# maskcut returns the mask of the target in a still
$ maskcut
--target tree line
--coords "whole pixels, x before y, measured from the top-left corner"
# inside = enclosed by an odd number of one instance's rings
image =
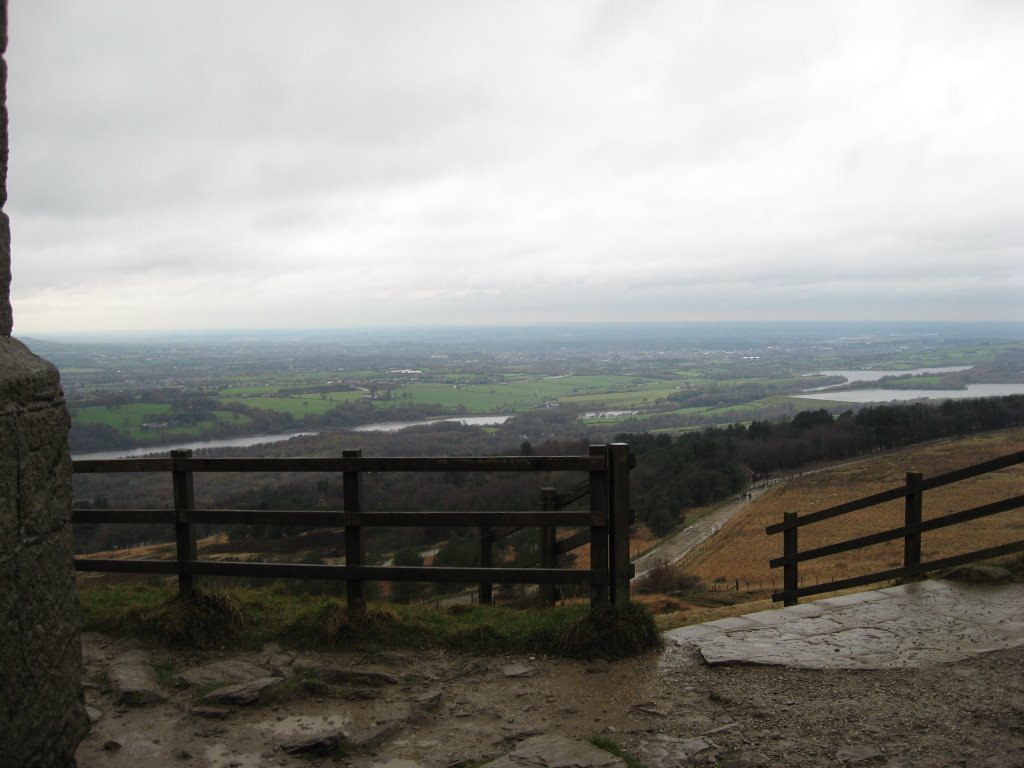
[[[637,466],[631,474],[631,492],[639,520],[661,535],[678,526],[690,509],[709,505],[743,491],[752,481],[781,472],[791,472],[818,462],[839,460],[932,439],[1024,425],[1024,395],[1006,397],[876,406],[834,415],[825,409],[800,413],[791,419],[737,424],[681,434],[619,433],[614,439],[630,444]],[[360,446],[366,456],[508,455],[531,453],[542,455],[584,454],[594,435],[581,434],[568,413],[530,413],[492,431],[453,422],[440,422],[391,433],[330,432],[280,443],[230,451],[232,456],[330,456]],[[472,511],[536,509],[544,485],[564,490],[583,482],[583,476],[536,473],[381,473],[364,479],[364,500],[368,511],[466,510]],[[202,507],[256,509],[341,509],[342,485],[338,475],[214,474],[196,476],[197,504]],[[171,496],[169,476],[135,474],[131,475],[80,475],[75,478],[76,504],[130,508],[168,508]],[[382,528],[367,532],[368,549],[380,553],[434,546],[469,532],[457,530]],[[98,525],[75,532],[79,552],[169,538],[169,532],[134,526]],[[278,539],[297,533],[298,529],[239,527],[226,531],[234,538]],[[533,539],[525,534],[521,546],[526,548]],[[213,450],[196,455],[227,455]]]

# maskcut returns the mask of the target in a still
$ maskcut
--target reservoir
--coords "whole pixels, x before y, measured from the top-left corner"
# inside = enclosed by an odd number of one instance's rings
[[[274,435],[265,435],[187,442],[163,445],[156,445],[127,449],[119,449],[78,453],[72,453],[72,460],[106,460],[139,457],[157,453],[168,454],[170,450],[187,449],[197,450],[215,448],[242,447],[286,441],[294,437],[314,435],[319,433],[306,431]]]
[[[431,424],[441,422],[455,422],[468,425],[489,426],[504,424],[512,415],[508,415],[490,414],[492,415],[469,416],[439,419],[433,419],[410,421],[397,421],[373,423],[352,427],[350,431],[361,432],[372,431],[395,432],[410,427]]]
[[[886,389],[878,388],[797,395],[790,395],[795,398],[838,402],[861,403],[871,403],[925,399],[943,400],[990,397],[1024,394],[1024,383],[1009,383],[1005,384],[970,384],[964,389],[951,390],[929,389]]]

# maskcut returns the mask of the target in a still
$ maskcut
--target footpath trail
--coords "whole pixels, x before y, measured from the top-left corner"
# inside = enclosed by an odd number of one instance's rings
[[[715,509],[684,529],[669,535],[652,549],[634,560],[636,578],[640,578],[657,565],[671,565],[678,562],[693,550],[716,534],[726,522],[746,507],[765,491],[765,487],[757,487],[745,492],[738,498]]]
[[[144,648],[130,641],[86,633],[83,646],[92,730],[76,754],[79,768],[292,767],[339,765],[329,751],[344,748],[350,768],[432,768],[475,764],[482,758],[498,758],[500,767],[626,768],[606,755],[582,759],[591,737],[600,736],[620,744],[649,768],[716,765],[720,768],[862,766],[867,767],[1024,766],[1024,585],[981,586],[926,582],[920,585],[828,600],[669,632],[663,652],[618,662],[585,662],[539,656],[469,658],[437,649],[390,653],[303,652],[275,646],[256,652],[189,652]]]

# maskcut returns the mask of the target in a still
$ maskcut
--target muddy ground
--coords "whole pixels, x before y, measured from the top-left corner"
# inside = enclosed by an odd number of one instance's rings
[[[345,765],[357,766],[456,766],[505,753],[531,734],[556,733],[587,739],[597,735],[611,738],[650,768],[691,765],[749,766],[1024,766],[1024,648],[995,652],[953,665],[885,671],[829,671],[758,667],[706,667],[692,647],[673,648],[639,659],[610,663],[531,657],[476,659],[440,651],[378,654],[308,653],[275,648],[231,655],[286,678],[301,668],[329,667],[381,672],[393,679],[380,685],[312,681],[304,671],[268,701],[242,706],[219,706],[199,715],[211,686],[181,687],[172,681],[182,670],[226,657],[216,652],[141,651],[149,666],[160,671],[165,702],[134,706],[116,703],[106,680],[115,660],[138,647],[129,642],[87,633],[84,639],[88,704],[97,720],[76,754],[79,768],[150,768]],[[282,745],[341,731],[359,743],[347,757],[290,756]]]

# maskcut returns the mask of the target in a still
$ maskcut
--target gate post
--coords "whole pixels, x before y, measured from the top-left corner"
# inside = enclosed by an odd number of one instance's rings
[[[557,567],[556,546],[556,528],[552,526],[540,526],[539,534],[540,568],[553,569]],[[541,488],[541,507],[543,511],[555,511],[557,507],[557,490],[552,487]],[[547,606],[554,605],[556,598],[556,585],[552,583],[539,584],[539,593],[542,605]]]
[[[489,568],[493,567],[493,551],[494,535],[493,530],[490,526],[480,527],[480,568]],[[493,603],[493,585],[489,582],[480,582],[478,589],[478,602],[482,605],[488,605]]]
[[[189,597],[194,590],[193,575],[186,573],[184,564],[198,559],[195,529],[191,522],[187,520],[187,511],[194,509],[194,488],[192,472],[179,468],[179,461],[193,457],[190,449],[171,450],[173,499],[176,516],[175,528],[176,556],[178,563],[178,580],[179,598]]]
[[[355,522],[345,526],[345,539],[346,567],[362,567],[361,533],[359,519],[362,512],[362,477],[360,471],[343,471],[343,503],[345,512],[355,517]],[[365,605],[361,579],[357,576],[351,576],[346,581],[347,604],[349,609],[362,609]],[[361,449],[341,451],[343,458],[361,458]]]
[[[797,512],[784,512],[784,524],[789,526],[783,531],[783,554],[785,559],[783,576],[784,606],[792,606],[799,604],[799,597],[790,593],[798,590],[798,564],[796,559],[798,552],[798,541]]]
[[[630,581],[632,577],[632,565],[630,561],[629,542],[629,533],[631,522],[629,483],[630,457],[628,443],[613,443],[608,445],[609,522],[610,530],[610,558],[611,600],[614,605],[627,605],[630,601]]]
[[[589,495],[590,511],[601,515],[604,520],[604,525],[590,527],[590,567],[592,571],[603,572],[608,579],[604,584],[591,584],[591,606],[609,602],[610,585],[609,568],[609,554],[608,545],[610,533],[610,523],[608,517],[608,498],[607,445],[589,445],[589,455],[593,457],[604,457],[603,470],[589,472]]]
[[[923,505],[923,492],[921,488],[923,481],[923,474],[919,472],[906,472],[906,479],[907,494],[905,500],[905,527],[911,530],[904,536],[904,567],[919,565],[921,560],[921,536],[920,525],[922,521]]]

